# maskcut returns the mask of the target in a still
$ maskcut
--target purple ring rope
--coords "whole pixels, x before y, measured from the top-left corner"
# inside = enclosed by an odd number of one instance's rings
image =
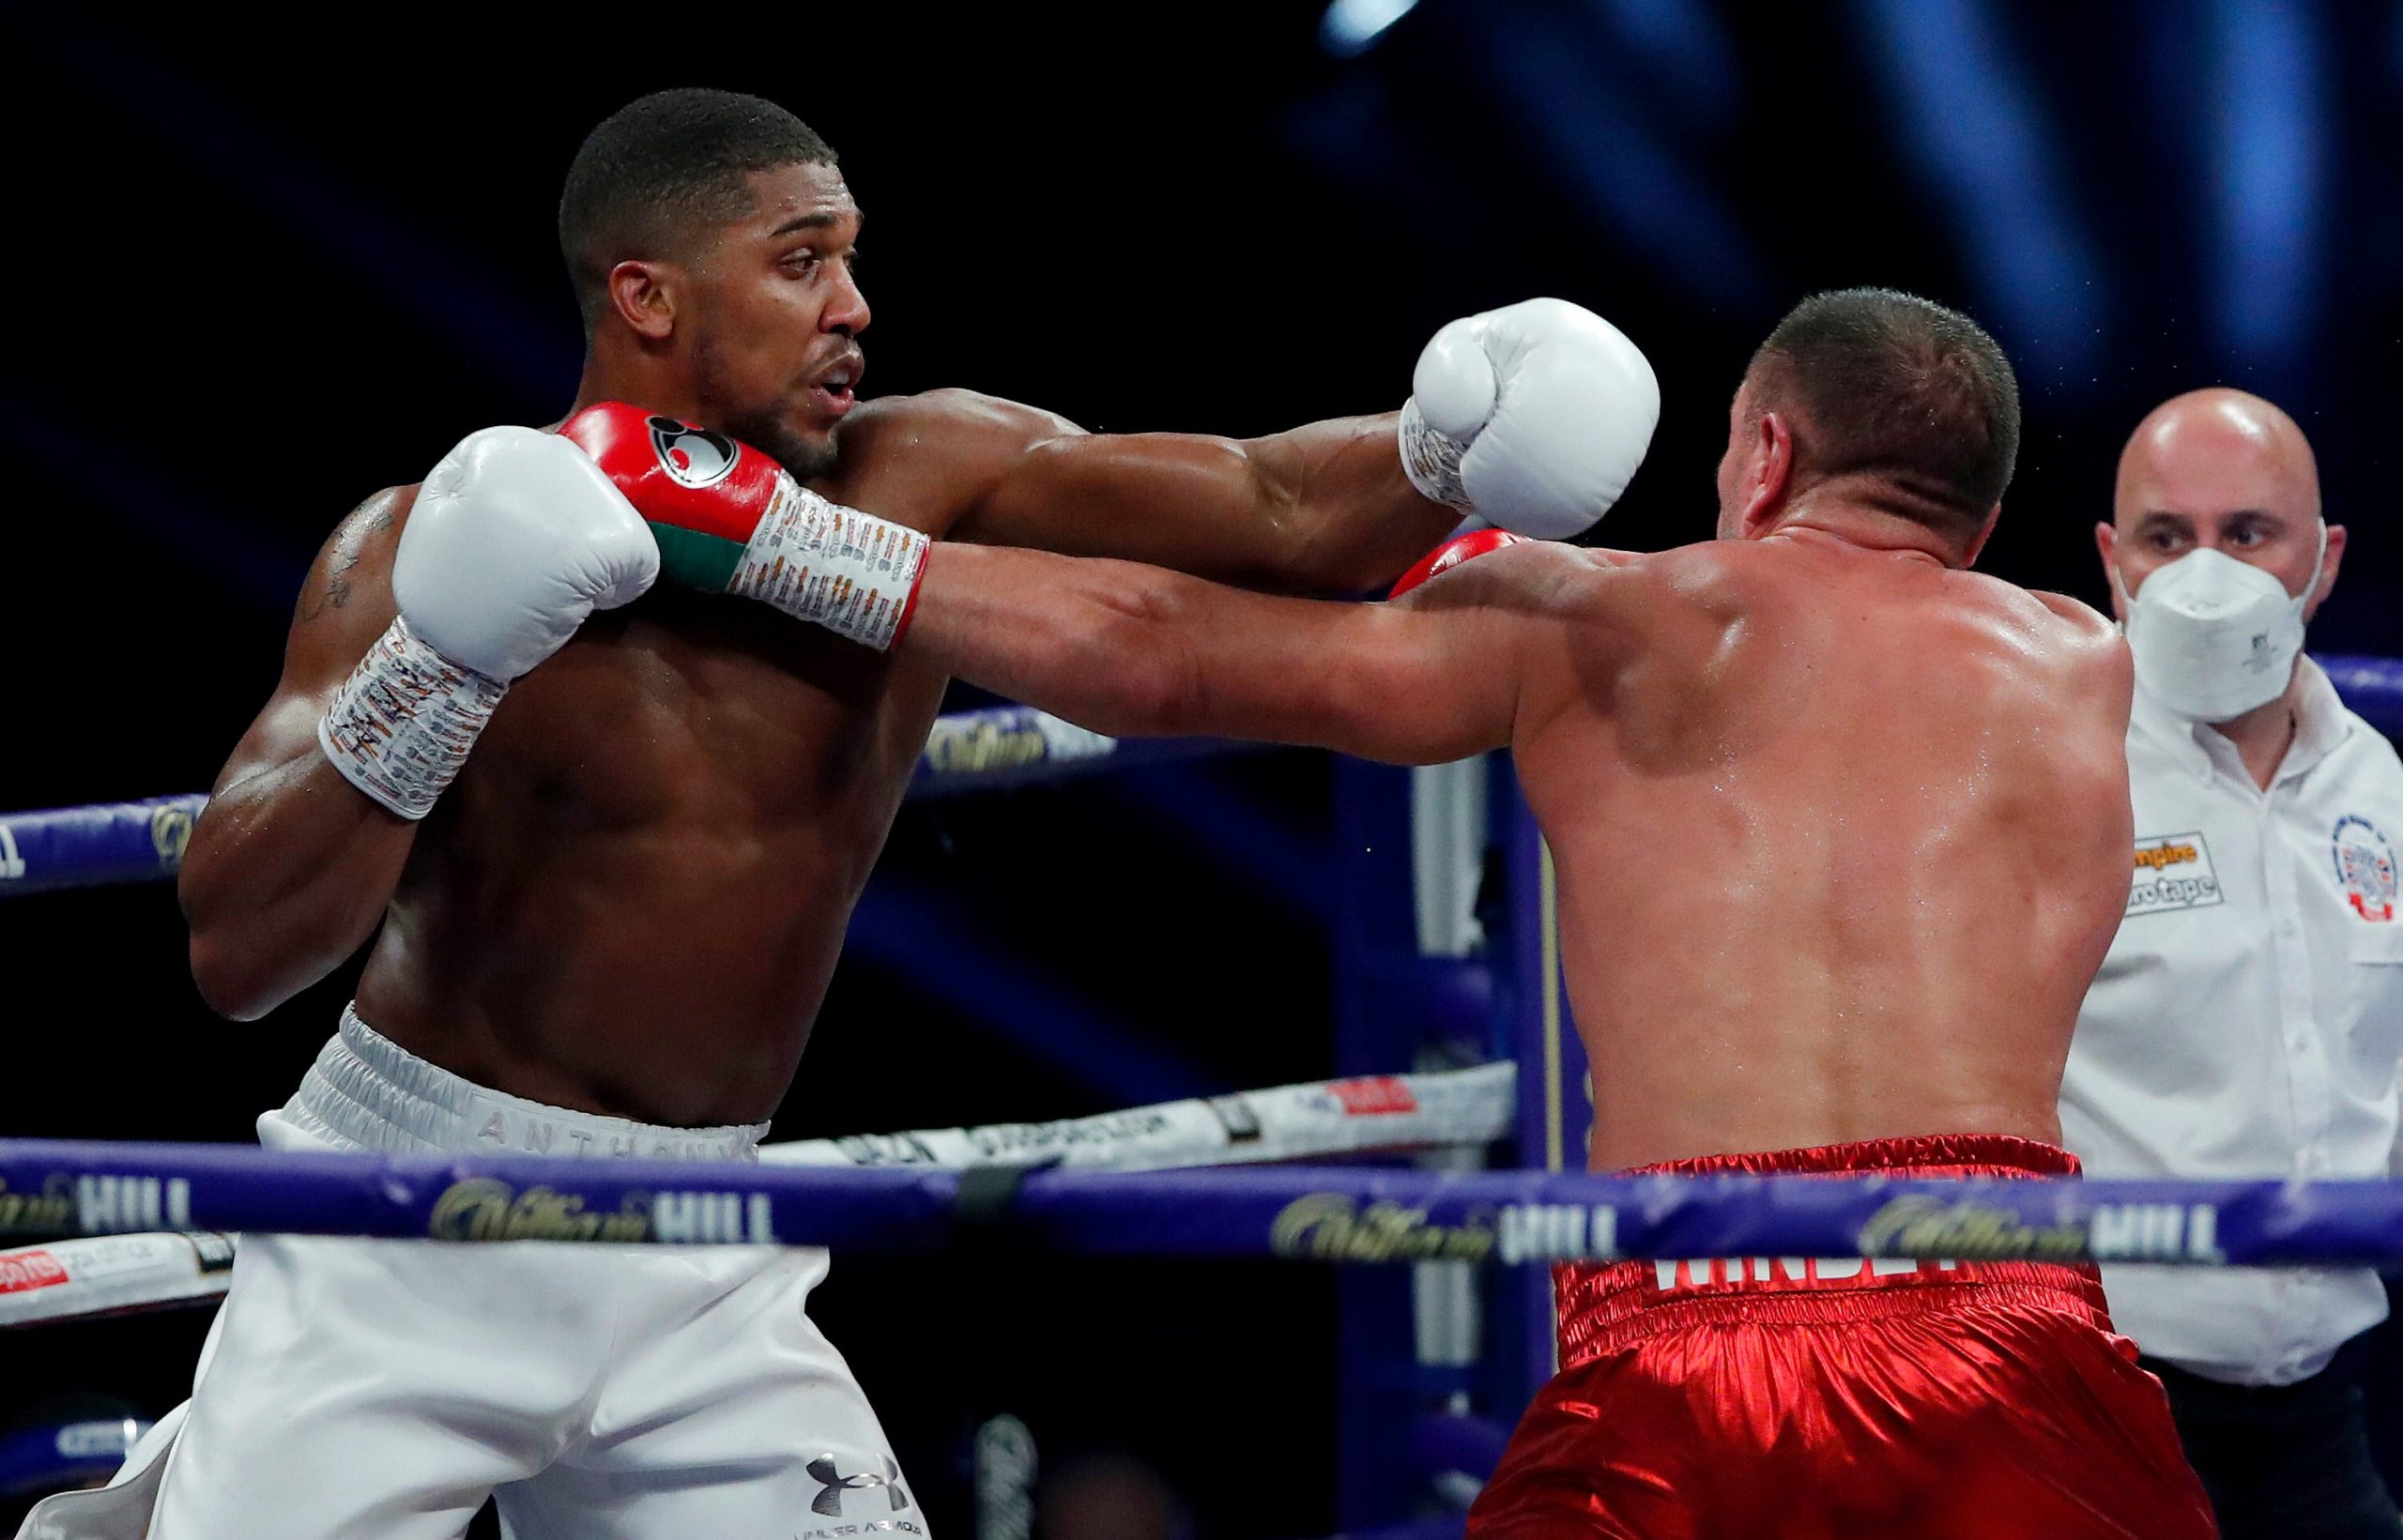
[[[910,795],[912,799],[1050,781],[1104,770],[1171,761],[1250,746],[1206,739],[1117,740],[1086,731],[1024,706],[1004,705],[939,718],[914,771]],[[173,875],[206,796],[191,794],[0,816],[0,895],[152,879]],[[2403,737],[2403,660],[2359,656],[2319,658],[2348,706],[2383,732]]]
[[[943,796],[965,790],[1001,788],[1257,746],[1207,739],[1118,740],[1077,728],[1031,708],[1011,705],[946,715],[937,721],[916,766],[909,794],[912,799]],[[176,873],[207,795],[195,794],[0,815],[0,896],[164,878]]]
[[[2207,1265],[2373,1265],[2403,1259],[2403,1182],[2133,1182],[1734,1176],[1685,1177],[1294,1166],[1121,1174],[1056,1169],[1030,1171],[1004,1206],[1012,1226],[1055,1250],[1094,1255],[1278,1256],[1346,1263],[1456,1259],[1516,1263],[1591,1257],[1928,1258],[2139,1260]],[[920,1249],[946,1243],[957,1225],[958,1174],[912,1170],[770,1167],[748,1164],[271,1151],[238,1146],[0,1140],[0,1236],[201,1228],[471,1241],[538,1240],[677,1243],[778,1243],[864,1249]]]

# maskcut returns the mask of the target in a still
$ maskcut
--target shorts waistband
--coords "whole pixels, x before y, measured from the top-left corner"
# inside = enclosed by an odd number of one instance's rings
[[[1555,1269],[1560,1362],[1569,1368],[1649,1334],[1710,1323],[1829,1323],[2001,1305],[2064,1311],[2105,1332],[2112,1330],[2097,1270],[2089,1264],[1849,1258],[1725,1258],[1563,1264]],[[1945,1134],[1781,1151],[1712,1155],[1638,1167],[1625,1174],[1712,1174],[1738,1172],[1841,1176],[1895,1171],[1934,1178],[2068,1176],[2081,1169],[2074,1155],[2051,1145],[2009,1136]]]
[[[270,1119],[279,1119],[313,1140],[354,1149],[454,1153],[510,1153],[657,1159],[750,1160],[767,1130],[767,1124],[678,1128],[559,1108],[490,1090],[418,1057],[374,1030],[347,1005],[335,1036],[327,1043],[288,1104]]]
[[[1842,1174],[1909,1169],[1914,1176],[2067,1176],[2080,1173],[2078,1158],[2060,1147],[2014,1136],[1982,1134],[1952,1134],[1904,1136],[1777,1151],[1715,1154],[1637,1166],[1622,1174],[1719,1174],[1722,1173]]]

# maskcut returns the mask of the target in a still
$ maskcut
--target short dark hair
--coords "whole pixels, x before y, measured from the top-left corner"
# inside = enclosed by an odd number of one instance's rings
[[[754,172],[798,163],[834,164],[837,156],[824,140],[793,114],[759,97],[706,88],[680,88],[647,94],[608,116],[588,135],[570,167],[559,206],[559,236],[589,332],[605,301],[607,273],[620,260],[675,254],[696,229],[741,219],[751,207],[745,177]]]
[[[1790,312],[1757,350],[1748,372],[1754,411],[1780,409],[1793,414],[1797,483],[1851,474],[1885,482],[1891,511],[1950,535],[1967,537],[1999,501],[2013,473],[2020,433],[2020,406],[2014,372],[1993,337],[1966,315],[1918,297],[1888,288],[1858,288],[1814,295]]]

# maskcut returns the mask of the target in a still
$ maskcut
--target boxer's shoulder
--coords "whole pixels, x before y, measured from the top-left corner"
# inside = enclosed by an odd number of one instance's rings
[[[906,396],[883,397],[865,404],[843,424],[842,438],[844,461],[860,460],[864,465],[900,455],[959,471],[991,473],[1047,442],[1082,435],[1085,431],[1054,412],[965,389],[945,388]]]
[[[2021,655],[2052,658],[2070,667],[2106,669],[2126,664],[2126,650],[2116,622],[2079,600],[2064,594],[2028,589],[1997,578],[1967,572],[1948,574],[1957,609],[1973,622],[1996,632],[1997,641]]]
[[[359,502],[339,523],[319,552],[305,585],[297,618],[304,622],[317,618],[327,610],[344,608],[363,587],[372,586],[380,590],[379,597],[389,598],[390,573],[399,540],[421,489],[415,483],[384,488]]]
[[[1590,551],[1593,570],[1600,580],[1588,586],[1597,613],[1670,623],[1690,619],[1725,620],[1754,607],[1767,596],[1791,583],[1776,563],[1762,561],[1750,542],[1712,541],[1645,554],[1607,551]]]
[[[1590,679],[1594,670],[1642,662],[1656,672],[1676,672],[1712,654],[1734,624],[1757,609],[1757,601],[1716,561],[1692,546],[1650,554],[1577,547],[1553,542],[1534,542],[1495,552],[1475,563],[1468,575],[1511,588],[1514,607],[1558,620],[1569,646],[1557,661],[1573,663],[1572,674]]]
[[[2040,590],[2018,590],[2061,623],[2062,633],[2074,642],[2089,647],[2107,647],[2120,640],[2120,633],[2115,620],[2072,596]]]
[[[841,426],[837,465],[811,484],[829,496],[940,533],[969,509],[1018,461],[1049,442],[1081,435],[1084,430],[1055,413],[965,389],[945,388],[914,394],[880,397],[861,404]]]
[[[841,434],[846,441],[864,436],[880,439],[896,435],[937,434],[972,445],[1004,445],[1020,450],[1046,438],[1082,433],[1076,424],[1051,411],[962,388],[941,388],[912,394],[877,397],[863,403],[845,421]]]
[[[1951,677],[1954,699],[1986,715],[2023,711],[2050,724],[2045,740],[2056,755],[2065,755],[2081,722],[2098,729],[2093,747],[2118,751],[2133,688],[2133,663],[2116,624],[2074,597],[2022,588],[2006,581],[1971,572],[1947,573],[1949,604],[1927,612],[1911,632],[1918,650],[1940,664]]]
[[[394,544],[418,498],[421,486],[421,482],[385,487],[361,499],[344,516],[331,538],[333,544],[360,550],[370,544]]]
[[[2134,660],[2118,622],[2073,597],[2033,590],[2028,597],[2039,604],[2052,620],[2048,651],[2069,680],[2089,697],[2109,704],[2111,711],[2123,720],[2129,709],[2134,688]]]

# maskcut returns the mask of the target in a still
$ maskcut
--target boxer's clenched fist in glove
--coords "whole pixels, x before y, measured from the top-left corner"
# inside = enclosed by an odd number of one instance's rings
[[[1452,322],[1438,332],[1420,355],[1400,426],[1401,463],[1421,495],[1479,515],[1492,525],[1539,539],[1567,539],[1588,528],[1617,500],[1643,459],[1661,411],[1658,383],[1642,352],[1609,322],[1567,301],[1541,297]]]
[[[562,423],[560,434],[583,447],[651,526],[664,558],[666,575],[675,584],[752,598],[879,650],[895,647],[905,628],[930,541],[921,532],[829,501],[800,484],[764,452],[724,435],[622,403],[607,402],[589,407]]]
[[[1435,577],[1466,562],[1509,545],[1527,543],[1526,538],[1497,528],[1479,529],[1454,538],[1429,554],[1395,582],[1386,597],[1399,600]]]
[[[421,818],[455,775],[509,683],[555,653],[594,610],[619,607],[642,594],[658,575],[660,555],[648,526],[605,474],[573,443],[532,428],[495,426],[463,439],[426,477],[397,546],[391,582],[399,614],[337,694],[318,724],[318,743],[339,771],[368,796],[404,818]]]

